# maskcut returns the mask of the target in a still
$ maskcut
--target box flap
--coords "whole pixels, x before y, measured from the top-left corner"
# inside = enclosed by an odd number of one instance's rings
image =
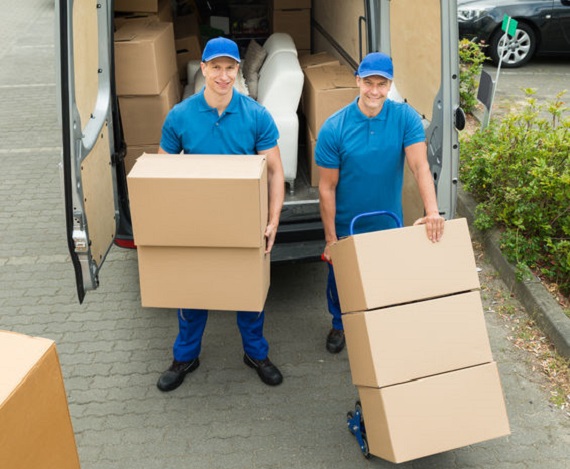
[[[5,331],[0,331],[0,406],[10,395],[14,391],[40,359],[55,343],[51,340],[37,337],[33,337],[13,332]]]
[[[309,81],[314,88],[318,90],[325,90],[357,88],[355,77],[345,65],[324,65],[321,67],[305,68],[305,73]]]
[[[322,52],[315,54],[309,54],[299,57],[299,63],[302,69],[310,68],[319,66],[332,65],[340,65],[340,62],[334,57],[327,52]]]

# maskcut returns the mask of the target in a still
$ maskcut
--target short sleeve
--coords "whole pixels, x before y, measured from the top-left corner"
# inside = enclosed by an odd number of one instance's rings
[[[403,146],[405,148],[409,146],[426,140],[425,133],[422,123],[421,119],[417,112],[411,108],[407,103],[405,106],[405,129]]]
[[[338,132],[336,132],[330,120],[327,120],[322,126],[318,136],[315,151],[315,160],[317,165],[325,168],[334,169],[338,169],[340,166],[340,154],[337,141]]]
[[[164,151],[170,154],[178,154],[183,150],[182,145],[180,139],[175,130],[175,122],[176,118],[174,113],[171,110],[168,114],[163,125],[160,146]]]
[[[277,141],[279,137],[279,133],[276,125],[268,110],[262,106],[258,116],[258,132],[255,146],[257,151],[264,151],[273,148],[277,145]]]

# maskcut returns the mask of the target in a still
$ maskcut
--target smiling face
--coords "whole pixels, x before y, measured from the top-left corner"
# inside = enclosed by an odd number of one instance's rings
[[[206,62],[202,62],[201,65],[202,72],[205,78],[205,85],[207,90],[221,97],[226,96],[231,93],[239,68],[239,64],[234,59],[227,57],[219,57]]]
[[[356,81],[360,91],[360,95],[358,105],[362,112],[369,117],[373,117],[379,114],[390,90],[392,81],[384,77],[377,75],[374,75],[363,78],[357,76]]]

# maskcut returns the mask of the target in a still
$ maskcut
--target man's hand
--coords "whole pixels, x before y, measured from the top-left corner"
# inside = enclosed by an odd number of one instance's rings
[[[266,254],[270,253],[274,244],[277,232],[277,227],[270,223],[269,223],[266,228],[264,235],[266,240],[266,247],[265,252]]]
[[[424,224],[426,225],[426,233],[428,238],[433,242],[439,242],[443,235],[445,219],[438,214],[433,213],[419,219],[414,222],[413,226]]]
[[[321,258],[322,260],[331,264],[332,264],[332,261],[329,247],[333,244],[337,242],[335,241],[330,241],[332,242],[327,242],[324,250],[321,256]]]

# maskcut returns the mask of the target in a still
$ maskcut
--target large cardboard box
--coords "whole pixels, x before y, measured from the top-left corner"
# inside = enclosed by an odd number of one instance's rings
[[[492,356],[479,292],[475,291],[436,299],[369,311],[347,314],[343,316],[343,320],[353,384],[357,386],[380,387],[390,386],[419,378],[491,362]]]
[[[121,119],[125,140],[128,145],[146,145],[159,143],[161,139],[162,129],[165,118],[174,105],[180,101],[180,84],[179,75],[175,74],[167,84],[159,95],[119,96],[119,105],[121,113]]]
[[[310,24],[311,18],[311,9],[288,9],[284,10],[276,9],[271,9],[269,14],[271,23],[271,31],[274,33],[281,32],[288,33],[292,38],[297,49],[311,49],[311,28]]]
[[[28,469],[32,468],[55,469],[78,469],[80,465],[60,366],[54,341],[43,338],[33,337],[0,330],[0,467],[8,469]]]
[[[146,153],[151,154],[157,154],[159,147],[159,142],[154,144],[144,145],[127,145],[126,155],[124,159],[125,171],[128,175],[139,157]]]
[[[139,158],[127,178],[134,237],[137,246],[224,247],[257,248],[265,245],[264,233],[268,218],[268,199],[266,158],[261,155],[144,155]]]
[[[318,138],[318,134],[322,125],[327,118],[335,112],[348,104],[358,96],[359,90],[356,85],[355,77],[346,66],[342,65],[334,66],[328,65],[319,67],[308,68],[304,69],[305,79],[303,93],[303,107],[307,121],[314,135]]]
[[[479,289],[480,287],[470,236],[466,220],[462,218],[446,221],[443,238],[438,243],[433,243],[428,239],[423,225],[359,234],[342,239],[330,247],[342,313],[357,312]]]
[[[172,23],[157,22],[149,19],[148,21],[130,21],[124,24],[115,34],[115,72],[117,95],[159,95],[168,82],[177,71],[177,67],[173,28]]]
[[[256,248],[204,247],[188,247],[138,246],[138,256],[142,307],[187,308],[238,311],[253,311],[258,312],[263,310],[270,283],[270,256],[264,253],[264,246]]]
[[[508,435],[510,431],[497,365],[493,362],[486,364],[424,378],[398,385],[381,388],[358,387],[361,402],[369,449],[372,454],[392,462],[399,463]]]
[[[311,130],[309,125],[306,125],[306,138],[307,160],[309,172],[310,182],[312,187],[318,187],[320,178],[319,173],[319,169],[315,161],[315,157],[316,139]]]

